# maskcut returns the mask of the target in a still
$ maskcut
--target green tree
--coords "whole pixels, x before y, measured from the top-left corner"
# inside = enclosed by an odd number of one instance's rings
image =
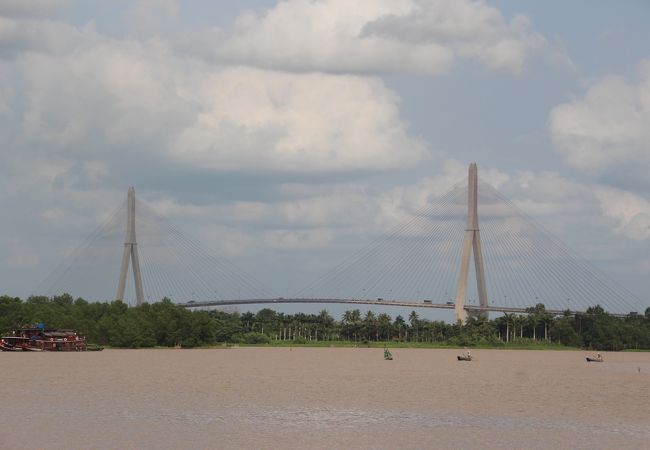
[[[378,339],[378,333],[377,329],[376,318],[374,314],[371,310],[368,310],[363,320],[363,328],[365,336],[365,339],[369,340]]]
[[[391,318],[387,313],[382,313],[377,316],[377,329],[381,336],[382,340],[389,340],[391,337]]]
[[[397,315],[393,323],[393,327],[397,330],[398,334],[398,338],[401,342],[402,338],[402,332],[406,327],[406,323],[404,319],[401,315]]]
[[[419,317],[417,313],[413,310],[409,315],[409,324],[410,322],[411,331],[415,330],[416,342],[418,341],[419,335]]]

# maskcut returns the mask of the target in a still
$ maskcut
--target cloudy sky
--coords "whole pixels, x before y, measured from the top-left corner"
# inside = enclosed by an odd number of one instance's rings
[[[156,0],[139,1],[3,0],[0,4],[0,205],[0,291],[25,296],[123,200],[128,186],[135,186],[140,199],[216,253],[227,257],[280,293],[294,291],[426,204],[430,195],[441,195],[465,175],[468,162],[477,161],[482,179],[490,182],[529,215],[637,295],[647,300],[650,269],[650,54],[650,5],[644,0],[619,2],[577,0],[572,2],[436,0],[306,0],[229,2]]]

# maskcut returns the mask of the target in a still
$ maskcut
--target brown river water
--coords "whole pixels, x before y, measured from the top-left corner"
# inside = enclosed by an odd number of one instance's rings
[[[604,353],[604,363],[586,363],[587,352],[474,350],[474,362],[456,362],[457,350],[423,349],[393,349],[394,361],[384,361],[382,349],[352,348],[235,348],[190,350],[111,350],[83,353],[0,353],[0,448],[89,449],[301,449],[306,448],[451,449],[650,448],[650,353]]]

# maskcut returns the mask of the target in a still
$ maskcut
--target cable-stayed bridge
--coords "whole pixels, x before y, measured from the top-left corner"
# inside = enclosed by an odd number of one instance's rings
[[[280,296],[226,259],[214,255],[136,198],[131,188],[125,205],[121,206],[74,252],[63,261],[39,287],[38,293],[56,295],[67,292],[88,298],[105,300],[120,299],[136,304],[157,301],[166,296],[178,304],[191,308],[233,305],[285,303],[329,303],[453,309],[457,320],[494,311],[522,313],[541,302],[551,314],[583,311],[598,304],[609,312],[620,315],[646,309],[640,300],[593,265],[561,243],[494,188],[479,181],[476,165],[471,164],[467,178],[440,197],[432,196],[425,207],[391,230],[360,249],[338,265],[291,295]]]

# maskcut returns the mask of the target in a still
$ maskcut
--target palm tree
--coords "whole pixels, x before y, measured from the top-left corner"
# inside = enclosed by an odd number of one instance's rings
[[[352,311],[346,310],[343,315],[342,320],[342,331],[343,331],[345,335],[347,340],[351,339],[350,338],[350,331],[353,330],[354,326],[354,316]]]
[[[317,317],[317,322],[321,330],[322,330],[321,334],[321,338],[325,337],[326,339],[330,338],[326,336],[330,336],[335,322],[333,317],[324,309],[322,309]],[[316,340],[318,340],[318,327],[316,330]]]
[[[418,341],[419,329],[419,317],[417,313],[413,310],[409,315],[409,321],[412,329],[415,328],[416,330],[416,342]]]
[[[255,323],[255,316],[252,312],[247,312],[241,315],[241,321],[244,326],[245,326],[247,331],[252,331],[254,327]]]
[[[358,336],[358,332],[361,327],[361,313],[359,309],[356,309],[351,312],[352,326],[353,334],[355,341],[357,340]]]
[[[519,338],[523,338],[523,327],[525,322],[525,318],[521,316],[514,315],[513,320],[513,337],[516,336],[516,328],[519,327]]]
[[[548,341],[549,340],[548,335],[548,331],[549,325],[553,322],[553,318],[550,314],[544,313],[540,318],[542,322],[544,325],[544,340]]]
[[[401,342],[402,336],[402,329],[404,328],[405,324],[404,318],[400,315],[397,315],[395,319],[393,325],[398,331],[398,337]]]
[[[391,336],[391,319],[389,315],[385,313],[380,313],[377,318],[378,329],[382,331],[382,336],[385,340],[389,340]]]
[[[537,314],[535,313],[531,313],[533,314],[529,314],[526,321],[528,322],[532,329],[532,336],[533,340],[536,340],[536,330],[537,326],[539,323],[539,318]]]
[[[366,340],[370,340],[372,334],[377,334],[376,323],[376,319],[374,313],[370,310],[368,310],[363,320],[363,326],[365,329]]]
[[[515,314],[511,313],[504,313],[503,318],[506,325],[506,342],[509,342],[510,338],[510,327],[512,324],[514,329]]]

